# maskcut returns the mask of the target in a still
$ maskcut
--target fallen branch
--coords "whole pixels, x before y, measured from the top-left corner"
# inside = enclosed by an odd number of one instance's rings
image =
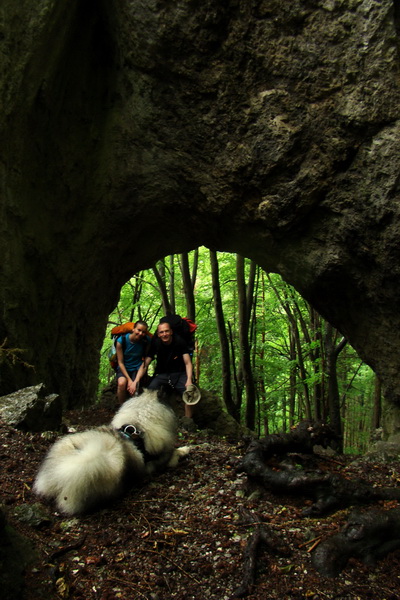
[[[81,538],[74,543],[66,546],[64,546],[53,552],[49,555],[50,560],[53,560],[62,556],[69,552],[69,551],[79,549],[84,544],[86,537],[84,534]]]
[[[321,538],[317,539],[316,540],[313,544],[312,544],[310,548],[307,549],[308,554],[309,553],[313,551],[321,542]]]
[[[321,541],[322,539],[322,535],[320,535],[303,543],[298,546],[300,549],[303,548],[307,547],[311,545],[311,547],[307,549],[307,552],[309,552],[313,550]]]

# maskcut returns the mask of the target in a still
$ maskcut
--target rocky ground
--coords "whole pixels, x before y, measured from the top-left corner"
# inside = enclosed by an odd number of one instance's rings
[[[339,531],[346,521],[350,508],[319,519],[302,518],[300,512],[310,501],[304,498],[277,497],[266,491],[261,494],[249,489],[246,476],[237,472],[236,467],[245,450],[245,443],[233,444],[200,432],[180,434],[180,443],[192,445],[192,452],[177,468],[156,476],[128,493],[110,506],[79,518],[66,518],[55,512],[54,507],[38,502],[31,489],[38,466],[54,437],[22,433],[1,423],[1,494],[8,521],[17,533],[29,539],[33,550],[29,564],[23,568],[25,588],[15,596],[22,600],[61,599],[86,600],[185,600],[229,600],[243,584],[246,549],[255,529],[254,521],[258,520],[281,541],[282,551],[261,544],[257,557],[255,583],[248,588],[247,600],[356,599],[393,600],[400,598],[400,551],[393,552],[373,567],[368,567],[351,558],[344,571],[335,579],[321,577],[311,566],[310,550],[321,540]],[[355,463],[348,458],[333,459],[324,459],[321,468],[341,473],[347,477],[362,477],[377,485],[398,486],[399,463],[365,465]],[[66,415],[68,422],[78,430],[110,421],[110,410],[98,407],[89,410],[71,412]],[[397,507],[396,501],[376,504],[381,508]]]

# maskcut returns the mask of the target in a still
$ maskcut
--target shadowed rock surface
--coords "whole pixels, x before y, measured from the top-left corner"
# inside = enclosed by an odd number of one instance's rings
[[[0,398],[0,418],[6,423],[11,426],[24,431],[31,431],[36,432],[40,431],[59,430],[62,420],[62,404],[59,396],[55,394],[47,394],[44,384],[42,384],[19,390],[13,393]]]
[[[387,401],[386,434],[400,431],[399,316],[400,265],[399,254],[399,48],[400,10],[394,1],[353,0],[344,4],[330,0],[297,0],[288,4],[272,0],[209,0],[167,3],[140,0],[88,1],[44,0],[40,4],[3,0],[0,25],[0,132],[1,212],[0,339],[27,350],[25,358],[36,370],[2,364],[1,394],[42,381],[70,407],[91,402],[96,392],[99,352],[107,317],[117,301],[120,287],[135,271],[148,267],[163,255],[188,250],[202,244],[215,249],[239,252],[257,261],[264,269],[278,272],[338,328],[382,379]],[[177,228],[176,216],[186,226]]]

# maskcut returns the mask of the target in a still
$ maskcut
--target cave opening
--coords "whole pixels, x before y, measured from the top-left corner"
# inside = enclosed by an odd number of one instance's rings
[[[335,372],[341,424],[345,433],[345,446],[348,451],[361,452],[368,446],[371,432],[379,426],[377,412],[381,400],[377,393],[375,375],[338,330],[333,327],[290,285],[278,274],[266,272],[256,262],[231,252],[216,252],[218,272],[217,279],[210,258],[211,251],[203,246],[192,251],[166,256],[151,267],[137,272],[121,288],[118,304],[109,316],[100,356],[99,381],[99,394],[113,382],[115,374],[109,363],[109,353],[112,343],[110,334],[113,327],[128,321],[145,320],[154,334],[160,318],[168,311],[193,318],[198,325],[193,362],[198,383],[207,390],[215,390],[219,396],[223,397],[221,342],[216,320],[216,308],[213,290],[218,286],[222,312],[230,349],[229,358],[233,396],[241,399],[240,419],[245,422],[247,391],[244,382],[240,357],[243,350],[239,334],[242,320],[240,304],[246,302],[244,328],[247,337],[252,375],[256,383],[257,429],[260,434],[284,430],[304,418],[329,419],[329,376],[328,365],[336,351]],[[240,278],[244,287],[244,297],[240,289]]]

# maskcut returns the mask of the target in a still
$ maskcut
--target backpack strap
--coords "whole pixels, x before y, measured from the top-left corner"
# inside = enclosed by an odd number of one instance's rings
[[[123,352],[126,350],[127,342],[127,337],[125,337],[131,335],[128,333],[126,334],[118,335],[118,336],[115,341],[115,345],[120,337],[121,339],[121,344]]]

